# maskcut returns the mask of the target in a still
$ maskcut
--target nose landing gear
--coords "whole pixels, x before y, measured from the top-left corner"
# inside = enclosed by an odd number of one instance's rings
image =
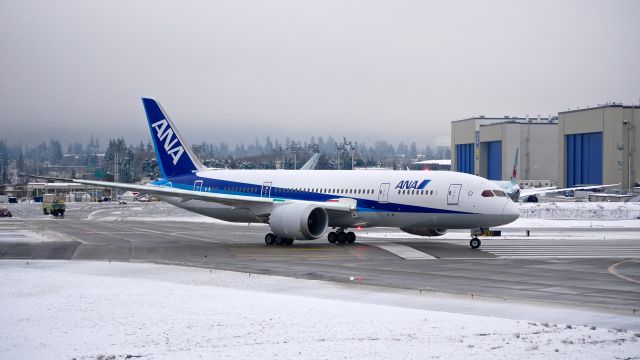
[[[471,248],[476,249],[480,247],[481,246],[481,242],[479,238],[477,237],[480,235],[489,235],[490,232],[488,228],[473,228],[475,229],[471,229],[471,236],[472,238],[469,243]]]

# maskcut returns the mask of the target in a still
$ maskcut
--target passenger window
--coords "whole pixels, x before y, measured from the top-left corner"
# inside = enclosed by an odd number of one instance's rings
[[[484,190],[483,192],[482,190],[481,196],[486,197],[493,197],[494,195],[494,193],[490,190]]]
[[[433,195],[433,190],[431,190],[430,193],[430,195]]]

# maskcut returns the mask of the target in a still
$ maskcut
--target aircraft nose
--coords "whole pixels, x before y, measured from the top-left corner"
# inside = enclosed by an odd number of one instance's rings
[[[512,200],[508,200],[504,206],[503,208],[502,215],[504,223],[507,224],[512,222],[519,218],[519,211],[517,206]]]

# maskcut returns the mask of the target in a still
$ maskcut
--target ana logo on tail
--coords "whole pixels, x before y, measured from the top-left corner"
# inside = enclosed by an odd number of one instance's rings
[[[160,144],[164,139],[164,148],[167,152],[173,159],[173,163],[175,166],[184,152],[184,148],[179,144],[175,146],[178,142],[178,138],[174,136],[174,131],[169,127],[166,118],[156,122],[151,125],[156,131],[159,142]]]

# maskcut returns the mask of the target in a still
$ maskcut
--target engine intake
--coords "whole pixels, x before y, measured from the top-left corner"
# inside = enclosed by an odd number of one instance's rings
[[[401,228],[401,230],[407,233],[415,235],[424,236],[428,236],[433,237],[440,236],[444,235],[447,231],[447,229],[441,229],[421,227],[404,227],[406,228]]]
[[[328,226],[328,216],[325,209],[314,205],[299,203],[293,203],[280,205],[274,208],[269,218],[269,224],[274,234],[283,238],[298,240],[312,240],[323,236]]]

